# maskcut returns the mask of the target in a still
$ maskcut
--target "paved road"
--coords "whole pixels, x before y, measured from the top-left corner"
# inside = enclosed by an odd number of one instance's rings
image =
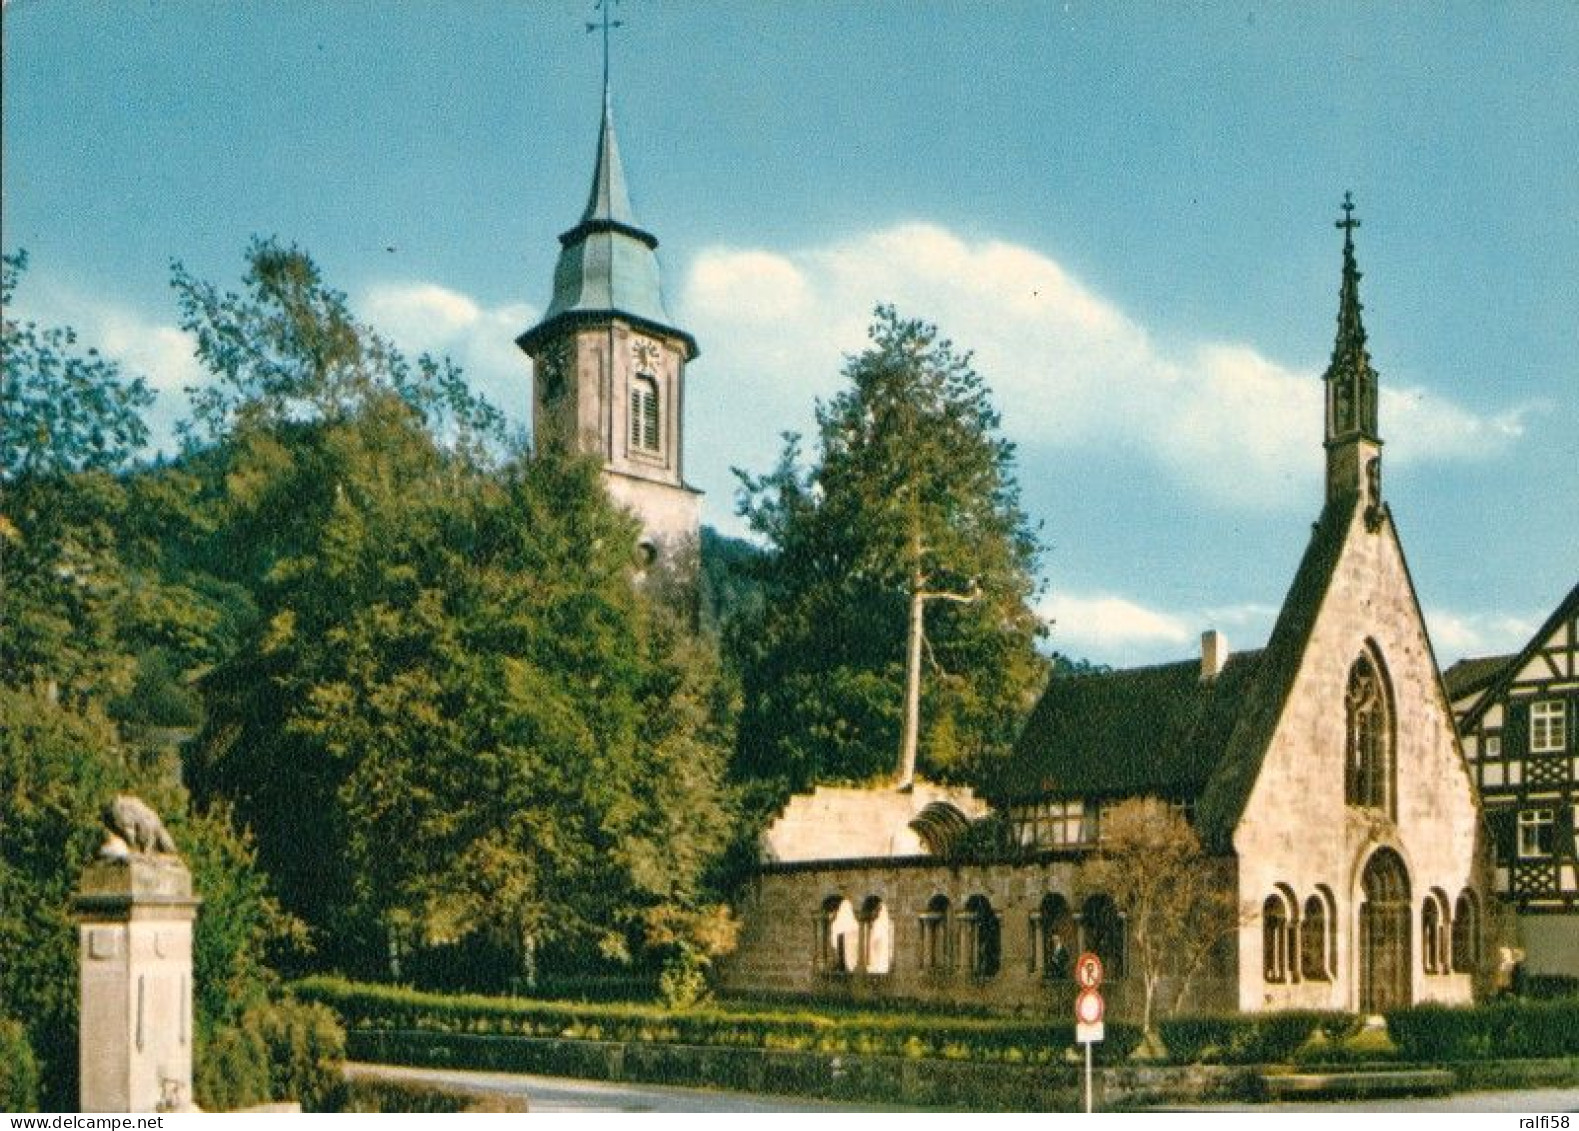
[[[347,1066],[350,1075],[462,1086],[468,1090],[527,1096],[531,1112],[810,1113],[891,1111],[900,1109],[877,1106],[842,1105],[800,1098],[630,1083],[618,1083],[543,1076],[361,1064]],[[1475,1092],[1433,1097],[1269,1104],[1232,1104],[1168,1107],[1155,1110],[1209,1112],[1442,1112],[1547,1114],[1579,1111],[1579,1088],[1495,1092]]]
[[[866,1112],[901,1109],[835,1104],[794,1097],[784,1097],[643,1084],[631,1084],[529,1075],[349,1063],[347,1073],[354,1078],[376,1078],[463,1086],[468,1090],[526,1096],[531,1113],[555,1112],[791,1113]]]

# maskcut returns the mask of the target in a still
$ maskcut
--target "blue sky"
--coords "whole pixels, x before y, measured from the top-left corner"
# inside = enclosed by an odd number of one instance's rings
[[[736,533],[731,466],[766,470],[786,429],[808,430],[813,400],[837,390],[841,357],[861,347],[872,304],[890,300],[974,350],[1016,443],[1026,506],[1043,525],[1054,646],[1118,665],[1186,656],[1209,625],[1243,648],[1263,643],[1320,505],[1320,376],[1332,344],[1341,244],[1332,224],[1345,189],[1356,194],[1367,330],[1382,379],[1386,485],[1441,661],[1519,646],[1575,581],[1579,561],[1579,4],[1503,5],[826,2],[741,4],[624,0],[612,58],[618,130],[637,215],[659,238],[670,308],[703,347],[690,372],[687,472],[706,492],[705,521]],[[176,323],[168,263],[235,286],[249,237],[273,234],[306,248],[367,319],[408,348],[450,352],[487,394],[524,422],[530,368],[510,342],[547,303],[558,235],[579,217],[592,167],[601,66],[588,3],[378,0],[256,2],[10,0],[4,8],[3,243],[33,259],[18,304],[26,315],[69,323],[158,387],[166,426],[199,373]]]

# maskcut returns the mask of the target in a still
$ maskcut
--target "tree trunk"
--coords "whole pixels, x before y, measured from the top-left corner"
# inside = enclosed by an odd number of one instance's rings
[[[925,598],[922,579],[914,576],[911,588],[906,659],[904,715],[902,720],[901,743],[897,785],[900,790],[908,790],[913,786],[917,757],[919,720],[920,674]]]

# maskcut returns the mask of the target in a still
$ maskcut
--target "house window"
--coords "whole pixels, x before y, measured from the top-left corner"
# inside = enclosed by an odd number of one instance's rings
[[[1552,856],[1554,843],[1554,811],[1550,808],[1521,809],[1517,818],[1518,856],[1522,859],[1546,858]]]
[[[1263,906],[1263,942],[1264,980],[1270,983],[1279,983],[1289,980],[1288,956],[1290,951],[1290,915],[1281,895],[1274,895],[1267,898]]]
[[[640,374],[632,381],[630,403],[630,445],[632,449],[655,453],[660,450],[660,421],[657,383],[650,375]]]
[[[1395,791],[1395,770],[1392,721],[1386,684],[1377,664],[1370,655],[1363,655],[1351,668],[1346,695],[1346,800],[1349,805],[1378,809],[1391,815],[1394,811]]]
[[[1562,753],[1566,748],[1566,703],[1561,700],[1534,701],[1530,709],[1530,753]]]
[[[1479,963],[1479,935],[1478,908],[1473,893],[1467,890],[1461,893],[1456,902],[1451,934],[1452,949],[1451,966],[1453,971],[1459,973],[1474,973]]]
[[[1069,847],[1092,843],[1094,830],[1088,826],[1083,802],[1078,800],[1043,803],[1015,808],[1013,818],[1019,843],[1027,847]]]
[[[930,900],[925,911],[919,917],[921,932],[921,964],[923,971],[942,972],[951,968],[948,940],[948,924],[950,905],[947,895],[937,894]]]
[[[1488,735],[1485,739],[1485,757],[1491,759],[1500,758],[1502,753],[1500,735]]]
[[[998,974],[1001,962],[1001,941],[1000,920],[985,896],[975,895],[968,900],[960,917],[961,949],[967,960],[971,974],[976,977],[988,977]]]

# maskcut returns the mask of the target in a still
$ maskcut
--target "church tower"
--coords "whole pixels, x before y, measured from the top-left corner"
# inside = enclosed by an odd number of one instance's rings
[[[1345,216],[1335,224],[1345,232],[1337,332],[1332,358],[1324,377],[1326,390],[1325,445],[1327,455],[1326,494],[1329,503],[1347,495],[1359,495],[1366,509],[1367,524],[1373,526],[1379,517],[1381,505],[1380,476],[1381,441],[1378,428],[1378,376],[1372,366],[1367,348],[1358,291],[1361,274],[1357,267],[1352,232],[1361,222],[1353,217],[1352,195],[1346,193],[1343,208]]]
[[[683,472],[684,366],[699,353],[691,335],[676,326],[663,301],[656,238],[640,226],[632,210],[616,138],[607,85],[590,196],[580,222],[559,237],[561,245],[551,301],[541,321],[516,340],[533,362],[533,433],[536,450],[578,451],[599,458],[610,497],[640,520],[643,558],[649,564],[673,558],[697,538],[701,494],[685,482]]]

